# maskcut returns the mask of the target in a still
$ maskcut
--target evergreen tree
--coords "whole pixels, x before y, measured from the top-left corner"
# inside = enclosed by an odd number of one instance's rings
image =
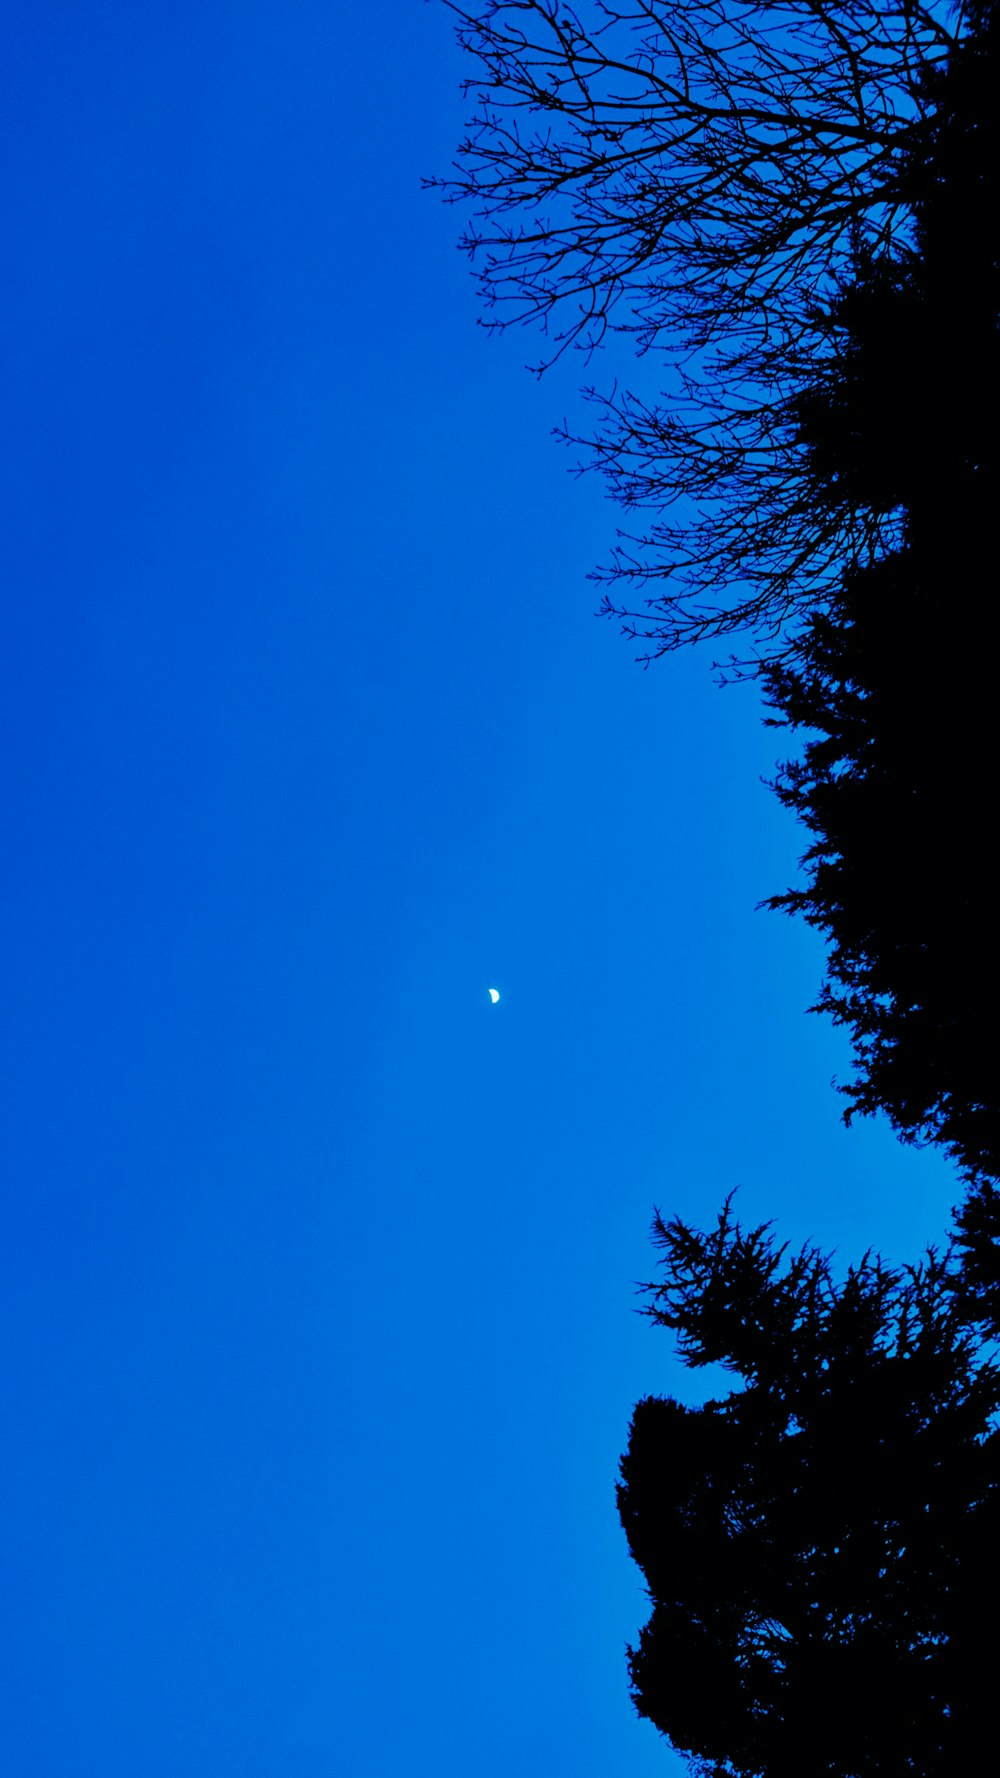
[[[868,1778],[868,1774],[950,1775],[991,1743],[993,1701],[986,1678],[998,1651],[985,1611],[998,1585],[1000,1375],[970,1327],[960,1268],[952,1252],[897,1271],[869,1254],[837,1285],[828,1259],[811,1249],[789,1258],[765,1226],[744,1232],[727,1203],[712,1233],[656,1218],[665,1277],[650,1287],[650,1318],[676,1333],[687,1365],[721,1364],[742,1382],[726,1399],[690,1409],[671,1399],[646,1398],[635,1409],[618,1497],[632,1555],[643,1570],[653,1610],[629,1659],[635,1704],[678,1748],[709,1773],[747,1778]]]
[[[806,885],[772,900],[821,928],[833,942],[820,1003],[852,1033],[858,1075],[846,1089],[856,1111],[886,1110],[903,1137],[939,1140],[954,1154],[969,1177],[1000,1176],[1000,1096],[996,1077],[994,1028],[1000,996],[1000,951],[989,857],[997,757],[995,705],[995,513],[1000,455],[994,418],[1000,393],[1000,125],[994,96],[1000,88],[1000,10],[980,7],[976,27],[934,79],[932,154],[908,175],[917,228],[913,250],[895,263],[870,265],[829,311],[829,328],[837,340],[836,369],[795,400],[795,412],[815,501],[850,501],[894,520],[898,542],[885,556],[850,566],[834,596],[815,612],[791,656],[763,670],[777,721],[810,734],[801,758],[785,766],[776,789],[811,831]]]

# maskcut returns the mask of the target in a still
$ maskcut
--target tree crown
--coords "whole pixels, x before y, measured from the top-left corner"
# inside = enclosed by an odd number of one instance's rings
[[[585,391],[599,412],[592,436],[561,435],[581,448],[625,513],[656,515],[642,532],[622,531],[612,562],[594,578],[629,591],[629,604],[603,600],[654,656],[694,639],[749,632],[772,655],[845,565],[883,547],[887,513],[850,497],[817,505],[804,478],[793,399],[838,352],[830,306],[865,265],[906,254],[913,239],[913,172],[926,162],[939,72],[959,45],[976,8],[869,0],[749,0],[678,0],[565,7],[552,0],[491,0],[475,8],[447,0],[476,73],[466,81],[476,106],[452,176],[427,182],[476,209],[462,243],[477,264],[489,326],[538,323],[549,344],[539,369],[573,345],[589,355],[617,332],[642,354],[657,346],[669,356],[667,397],[656,401],[628,390]],[[660,589],[634,611],[630,598],[653,583]]]

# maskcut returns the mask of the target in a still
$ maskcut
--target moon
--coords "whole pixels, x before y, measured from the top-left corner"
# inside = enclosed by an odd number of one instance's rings
[[[488,991],[491,1003],[494,1005],[499,1002],[500,996],[499,992],[497,989],[490,987]]]

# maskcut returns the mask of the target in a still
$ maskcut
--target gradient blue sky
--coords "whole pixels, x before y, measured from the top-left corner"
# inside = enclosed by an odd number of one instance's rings
[[[630,1405],[647,1391],[697,1392],[635,1310],[653,1204],[708,1220],[734,1184],[742,1213],[853,1256],[870,1243],[905,1258],[939,1235],[956,1190],[948,1168],[871,1125],[844,1132],[829,1077],[846,1061],[841,1039],[804,1011],[820,977],[816,939],[754,903],[789,880],[803,840],[760,782],[776,756],[751,690],[716,690],[705,653],[642,672],[595,607],[585,571],[606,554],[615,521],[594,480],[574,481],[548,430],[573,405],[578,363],[537,384],[522,371],[537,341],[485,338],[457,238],[461,218],[419,190],[419,174],[444,168],[462,127],[461,65],[444,8],[403,0],[349,6],[325,0],[7,0],[2,12],[4,507],[2,680],[4,997],[0,1767],[6,1778],[476,1778],[676,1774],[680,1765],[630,1710],[622,1649],[646,1613],[612,1508]]]

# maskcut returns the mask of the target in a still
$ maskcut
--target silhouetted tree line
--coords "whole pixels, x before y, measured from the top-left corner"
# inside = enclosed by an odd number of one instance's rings
[[[802,884],[771,900],[821,929],[830,944],[819,1004],[851,1033],[855,1066],[848,1114],[884,1111],[903,1139],[942,1144],[968,1186],[946,1249],[900,1270],[869,1254],[839,1283],[818,1251],[789,1256],[765,1227],[743,1231],[727,1202],[713,1232],[656,1217],[662,1276],[647,1288],[649,1317],[674,1333],[688,1365],[722,1364],[738,1381],[728,1398],[694,1409],[657,1397],[638,1403],[622,1468],[619,1511],[653,1611],[629,1660],[635,1704],[698,1767],[721,1778],[858,1778],[980,1770],[991,1749],[1000,1539],[1000,1093],[993,1028],[1000,991],[991,841],[998,753],[994,605],[1000,339],[1000,6],[707,0],[563,8],[548,0],[493,0],[475,12],[456,4],[463,44],[478,60],[477,115],[449,193],[479,201],[479,221],[468,237],[496,320],[542,320],[553,346],[595,348],[612,329],[674,357],[674,387],[658,404],[624,391],[598,397],[600,429],[585,445],[623,508],[657,513],[646,534],[622,539],[606,580],[666,584],[638,613],[612,605],[656,655],[693,639],[751,634],[752,652],[732,669],[759,676],[776,725],[803,738],[774,787],[810,832]]]
[[[771,903],[801,913],[831,939],[827,977],[819,1002],[852,1032],[858,1078],[846,1090],[858,1112],[886,1111],[902,1136],[941,1142],[971,1179],[1000,1176],[1000,1120],[994,1011],[1000,1002],[1000,945],[992,855],[997,762],[996,537],[1000,483],[1000,12],[982,7],[976,28],[927,83],[935,103],[930,125],[908,178],[915,224],[913,247],[903,255],[870,264],[828,312],[838,349],[823,379],[795,402],[815,502],[843,498],[896,518],[897,546],[866,563],[852,564],[784,661],[765,664],[763,678],[779,722],[810,734],[801,757],[784,767],[777,792],[812,832],[807,883]]]

